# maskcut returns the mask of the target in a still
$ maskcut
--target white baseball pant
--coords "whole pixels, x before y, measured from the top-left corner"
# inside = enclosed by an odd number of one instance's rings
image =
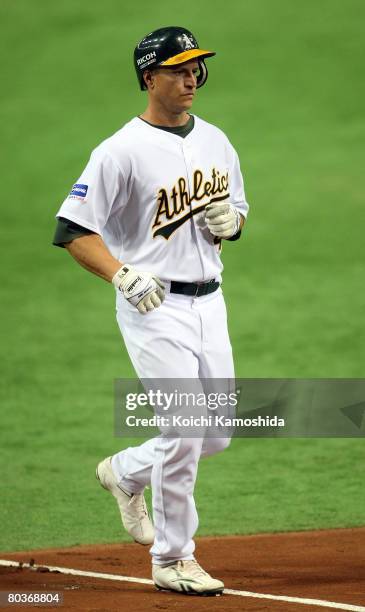
[[[139,379],[183,378],[198,379],[209,378],[234,379],[234,371],[232,351],[228,333],[226,309],[221,288],[211,294],[197,298],[167,292],[162,306],[143,316],[119,294],[117,298],[117,320],[129,355]],[[136,447],[130,447],[112,456],[112,467],[121,487],[131,493],[141,492],[146,485],[151,485],[155,540],[150,550],[154,564],[162,564],[178,560],[192,559],[195,548],[193,537],[198,526],[198,518],[193,495],[199,458],[208,456],[227,448],[230,438],[169,438],[158,436]]]

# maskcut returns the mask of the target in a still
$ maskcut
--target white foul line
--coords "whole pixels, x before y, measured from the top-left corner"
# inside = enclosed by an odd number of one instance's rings
[[[154,585],[153,581],[149,579],[138,578],[104,573],[87,571],[61,567],[53,566],[22,563],[16,561],[0,560],[0,566],[9,567],[21,567],[36,570],[39,568],[46,568],[51,572],[58,572],[67,575],[89,577],[117,581],[143,584]],[[314,599],[264,594],[246,591],[228,589],[224,589],[224,594],[252,598],[266,599],[276,601],[282,601],[290,603],[297,603],[305,605],[312,605],[353,612],[365,612],[365,607],[322,600]]]
[[[290,603],[297,603],[307,605],[319,606],[324,607],[355,612],[365,612],[365,607],[348,604],[337,603],[324,600],[284,596],[271,595],[267,594],[262,594],[245,591],[241,591],[228,589],[224,589],[224,594],[235,595],[239,595],[239,596],[273,600],[278,601],[282,601]]]

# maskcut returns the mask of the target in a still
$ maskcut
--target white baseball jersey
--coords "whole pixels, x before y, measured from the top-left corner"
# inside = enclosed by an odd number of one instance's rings
[[[208,203],[216,201],[230,201],[245,218],[249,208],[245,198],[243,182],[237,154],[224,133],[216,127],[195,116],[194,128],[185,138],[154,127],[137,117],[133,119],[94,150],[86,167],[58,212],[56,217],[64,217],[99,234],[114,257],[137,268],[154,273],[161,279],[191,282],[198,282],[221,278],[220,242],[210,232],[204,222],[204,208]]]

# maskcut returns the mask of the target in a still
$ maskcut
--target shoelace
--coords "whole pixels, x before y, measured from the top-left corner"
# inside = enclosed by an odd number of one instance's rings
[[[206,571],[200,566],[196,560],[189,560],[187,561],[179,561],[178,564],[178,568],[187,570],[192,576],[197,577],[202,576],[206,576],[208,575]]]

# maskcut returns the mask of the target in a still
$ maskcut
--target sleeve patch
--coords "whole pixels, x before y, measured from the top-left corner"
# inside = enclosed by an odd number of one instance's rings
[[[87,198],[86,197],[88,189],[88,185],[82,184],[74,184],[71,191],[69,195],[69,198],[75,199],[79,199],[83,201]]]

